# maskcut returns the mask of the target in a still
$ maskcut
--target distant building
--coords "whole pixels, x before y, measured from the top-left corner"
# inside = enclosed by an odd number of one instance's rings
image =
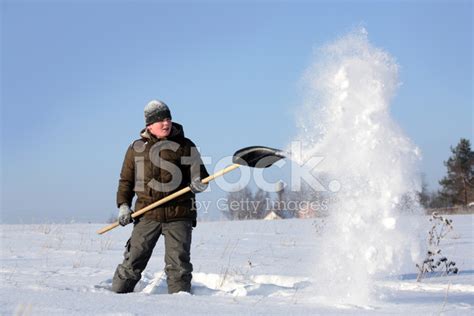
[[[273,220],[282,219],[282,217],[277,214],[273,211],[272,211],[264,217],[264,220]]]
[[[297,213],[297,217],[300,218],[304,219],[307,218],[313,218],[317,217],[317,213],[315,209],[314,209],[308,205],[306,205],[302,207],[301,208]]]

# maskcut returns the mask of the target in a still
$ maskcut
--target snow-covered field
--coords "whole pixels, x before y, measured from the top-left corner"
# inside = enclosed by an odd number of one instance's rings
[[[117,295],[109,291],[112,276],[116,266],[122,259],[124,246],[132,227],[118,228],[102,236],[95,234],[102,224],[1,225],[1,260],[0,315],[145,315],[170,314],[270,314],[411,314],[429,315],[434,314],[472,315],[474,310],[474,262],[473,215],[450,216],[454,221],[454,230],[441,244],[443,254],[456,263],[461,272],[454,276],[432,275],[420,282],[416,282],[417,270],[408,257],[404,269],[396,274],[379,276],[373,283],[375,294],[372,303],[360,305],[337,303],[320,294],[326,285],[317,283],[314,276],[328,271],[315,271],[322,241],[321,232],[324,228],[323,220],[290,220],[199,223],[193,234],[192,261],[194,265],[193,295],[182,293],[171,295],[166,294],[166,282],[163,271],[163,240],[159,241],[152,258],[134,294]],[[423,222],[422,229],[428,231],[428,217],[409,216],[402,220]],[[423,231],[419,238],[427,237]]]

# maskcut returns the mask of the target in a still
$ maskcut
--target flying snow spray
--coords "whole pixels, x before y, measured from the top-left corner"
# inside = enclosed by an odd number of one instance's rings
[[[301,152],[292,150],[294,159],[301,165],[313,157],[321,157],[321,161],[312,172],[317,179],[319,174],[330,180],[326,190],[334,199],[329,205],[328,216],[320,247],[315,255],[315,286],[322,291],[318,295],[342,304],[369,304],[375,293],[375,281],[378,274],[389,275],[396,272],[403,258],[410,254],[414,237],[411,229],[400,222],[400,215],[410,207],[411,212],[420,210],[414,192],[420,190],[420,178],[416,167],[421,157],[419,150],[401,130],[390,116],[390,102],[398,87],[398,66],[393,57],[383,50],[369,44],[366,30],[361,28],[323,47],[318,51],[315,61],[305,73],[304,80],[306,87],[304,103],[299,112],[298,135],[294,141],[300,143]]]

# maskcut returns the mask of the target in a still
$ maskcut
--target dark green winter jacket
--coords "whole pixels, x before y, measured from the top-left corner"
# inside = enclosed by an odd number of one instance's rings
[[[192,179],[198,176],[202,179],[209,176],[194,143],[185,137],[182,125],[173,122],[170,135],[165,139],[158,139],[145,129],[141,131],[141,138],[133,142],[127,150],[121,171],[117,195],[117,207],[126,202],[131,207],[133,198],[137,196],[134,209],[138,210],[179,190],[189,185]],[[196,221],[195,194],[189,192],[143,214],[147,218],[162,222],[167,222],[179,220],[189,220]]]

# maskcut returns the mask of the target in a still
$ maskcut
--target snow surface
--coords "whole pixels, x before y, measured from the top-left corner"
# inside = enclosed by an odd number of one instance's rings
[[[128,294],[116,294],[110,291],[111,281],[116,265],[121,262],[124,245],[130,234],[131,227],[120,227],[104,235],[97,235],[96,231],[104,225],[92,224],[1,225],[1,256],[0,315],[113,315],[200,314],[215,315],[228,314],[243,315],[248,314],[293,315],[336,314],[340,315],[367,314],[472,315],[474,308],[474,262],[473,215],[449,216],[454,220],[454,229],[441,244],[442,253],[456,263],[461,272],[454,276],[430,275],[421,282],[416,282],[417,269],[409,256],[400,259],[406,262],[397,274],[386,273],[378,275],[373,284],[375,296],[369,305],[334,303],[338,298],[320,295],[326,284],[317,283],[319,273],[329,273],[317,270],[323,240],[321,234],[326,225],[323,219],[301,219],[266,221],[217,222],[199,223],[193,234],[192,261],[194,265],[193,282],[193,294],[180,293],[167,295],[163,256],[163,239],[159,241],[152,257],[135,292]],[[427,216],[407,216],[399,219],[397,225],[415,221],[420,224],[420,242],[425,245],[429,224]],[[363,259],[353,258],[349,265]]]

